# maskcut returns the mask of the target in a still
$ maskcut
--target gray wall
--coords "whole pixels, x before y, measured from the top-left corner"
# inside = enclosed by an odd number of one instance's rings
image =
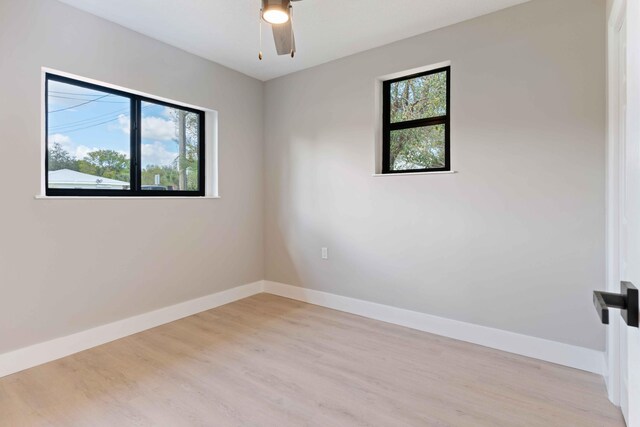
[[[591,305],[591,290],[604,287],[605,14],[604,0],[535,0],[528,3],[267,82],[265,94],[266,217],[265,230],[266,278],[272,280],[596,349],[604,349],[604,332]],[[373,177],[376,121],[375,110],[375,77],[447,60],[452,62],[452,159],[458,174],[384,177]],[[329,261],[321,261],[320,247],[329,247]]]
[[[0,0],[0,115],[3,197],[0,213],[0,353],[264,278],[602,350],[604,333],[591,306],[590,290],[604,287],[604,251],[605,5],[601,0],[539,0],[261,84],[263,83],[52,0]],[[34,200],[40,185],[40,69],[45,66],[216,110],[220,112],[220,200]],[[453,163],[458,174],[374,178],[375,77],[450,59],[453,69],[452,118]],[[320,247],[329,246],[329,261],[320,260]]]
[[[0,109],[2,202],[0,212],[0,353],[257,280],[263,279],[262,105],[263,83],[52,0],[0,0]],[[219,111],[220,187],[221,200],[33,200],[40,187],[40,82],[42,65],[56,69]]]

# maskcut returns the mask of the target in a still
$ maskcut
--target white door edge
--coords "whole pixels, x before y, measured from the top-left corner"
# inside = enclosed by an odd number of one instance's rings
[[[608,43],[607,74],[608,78],[607,89],[607,140],[606,207],[606,276],[607,282],[606,287],[609,292],[619,292],[620,279],[619,274],[619,233],[620,227],[619,220],[620,210],[619,205],[620,201],[619,166],[620,157],[619,136],[619,100],[618,87],[620,74],[619,65],[619,44],[618,33],[624,22],[626,11],[626,0],[614,0],[608,19],[607,31]],[[607,368],[605,377],[610,401],[616,405],[620,405],[620,325],[619,316],[612,316],[613,320],[607,329]]]

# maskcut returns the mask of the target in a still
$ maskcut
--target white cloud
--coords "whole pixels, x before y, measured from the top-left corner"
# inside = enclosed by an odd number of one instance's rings
[[[174,116],[175,109],[170,107],[164,107],[163,112],[162,110],[162,115],[168,119],[172,119]]]
[[[70,145],[71,141],[70,137],[66,135],[60,134],[54,134],[49,136],[49,143],[52,144],[57,143],[64,147]]]
[[[143,166],[152,165],[170,165],[178,157],[178,153],[169,151],[166,148],[160,141],[156,141],[152,144],[142,144],[142,154]]]
[[[78,155],[78,151],[80,148],[75,145],[69,136],[62,134],[53,134],[48,137],[48,142],[50,146],[57,143],[62,147],[62,149],[69,153],[72,157],[76,157],[77,159],[81,159],[84,157]],[[81,150],[81,154],[86,154],[85,150]],[[88,147],[82,147],[88,149],[89,151]]]
[[[123,114],[122,114],[118,116],[118,122],[120,129],[124,133],[128,135],[130,134],[130,117]]]
[[[158,141],[164,141],[176,139],[176,127],[173,121],[164,119],[159,117],[145,117],[142,122],[142,137],[145,139],[150,139]]]
[[[166,141],[173,140],[177,137],[176,132],[176,127],[173,121],[154,116],[142,118],[142,138],[158,141]],[[123,133],[128,134],[130,133],[130,120],[128,116],[124,115],[119,115],[118,120],[119,126]]]
[[[100,150],[106,148],[93,147],[89,147],[85,145],[76,145],[69,136],[62,134],[54,134],[49,136],[48,140],[50,145],[56,143],[60,144],[62,148],[66,151],[73,157],[79,160],[84,159],[89,153]],[[129,159],[129,153],[125,151],[119,150],[115,150],[118,152],[125,155]]]

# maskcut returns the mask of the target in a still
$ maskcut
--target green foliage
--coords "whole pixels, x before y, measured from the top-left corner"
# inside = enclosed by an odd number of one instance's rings
[[[73,157],[62,147],[60,143],[54,143],[50,150],[49,149],[48,164],[49,170],[54,171],[58,170],[67,169],[71,170],[78,171],[78,164],[77,160]]]
[[[87,154],[83,160],[78,161],[79,171],[84,173],[122,181],[129,182],[130,178],[130,162],[126,155],[113,150],[97,150]]]
[[[155,176],[160,175],[160,181],[159,185],[169,188],[178,189],[179,179],[178,170],[171,165],[160,166],[154,165],[147,165],[142,172],[142,185],[155,185]]]
[[[435,126],[405,129],[391,132],[391,149],[393,170],[404,170],[434,168],[440,168],[445,166],[445,125],[437,125]]]
[[[446,95],[446,73],[442,72],[390,84],[390,92],[391,122],[395,123],[420,119],[443,116],[447,114]],[[443,167],[445,162],[445,125],[440,125],[394,131],[391,134],[390,155],[390,165],[392,170],[401,170]]]

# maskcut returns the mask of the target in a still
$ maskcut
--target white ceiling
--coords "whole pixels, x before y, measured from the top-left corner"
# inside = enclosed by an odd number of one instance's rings
[[[267,80],[439,28],[522,3],[529,0],[304,0],[294,4],[294,27],[298,51],[295,58],[276,55],[272,37],[267,24],[263,24],[263,50],[266,59],[258,61],[259,41],[258,19],[261,0],[60,0],[68,4],[164,42],[262,80]]]

